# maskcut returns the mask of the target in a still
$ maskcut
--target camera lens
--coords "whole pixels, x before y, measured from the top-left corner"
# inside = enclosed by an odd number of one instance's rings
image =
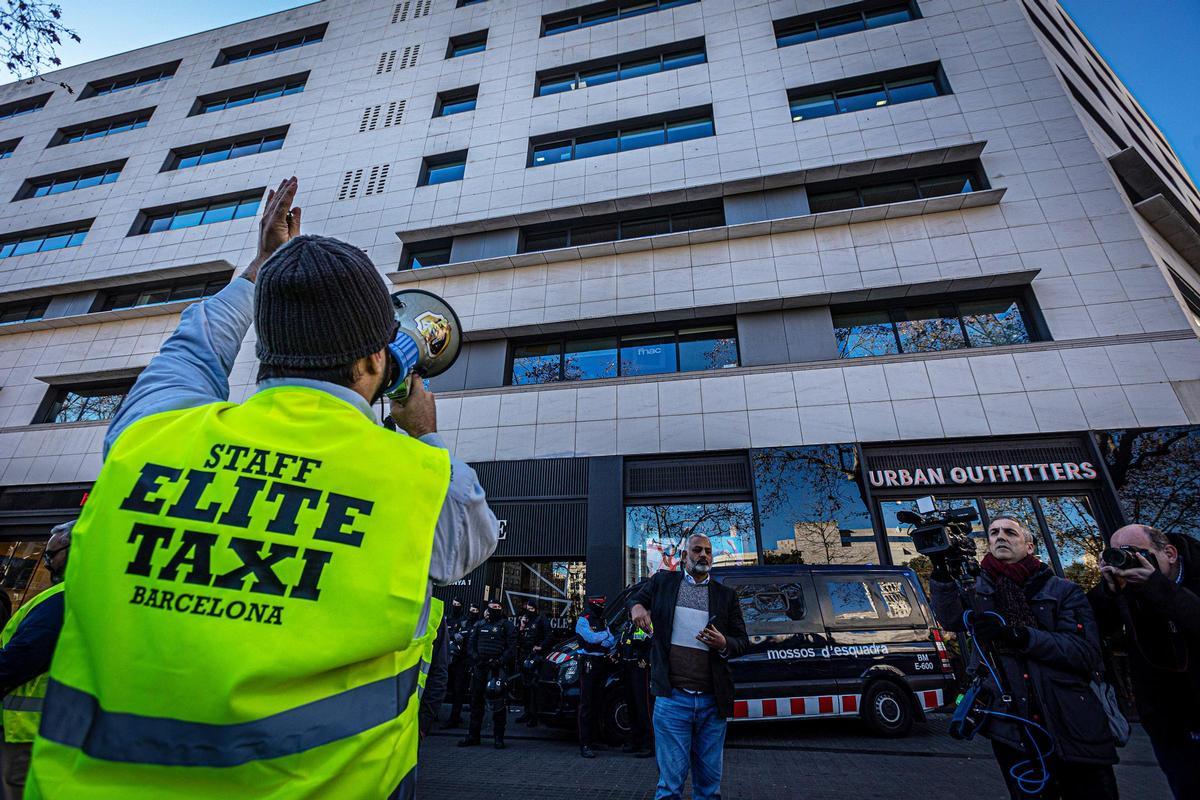
[[[1106,564],[1116,569],[1126,569],[1133,565],[1135,560],[1128,552],[1120,548],[1109,547],[1104,550],[1101,555],[1101,560]]]

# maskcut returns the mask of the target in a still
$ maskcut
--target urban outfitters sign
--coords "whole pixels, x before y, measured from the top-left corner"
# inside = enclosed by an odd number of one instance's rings
[[[872,488],[954,485],[985,485],[1011,483],[1084,481],[1095,480],[1099,475],[1091,462],[1057,462],[1030,464],[995,464],[971,466],[933,467],[920,467],[912,469],[869,470],[869,480]]]

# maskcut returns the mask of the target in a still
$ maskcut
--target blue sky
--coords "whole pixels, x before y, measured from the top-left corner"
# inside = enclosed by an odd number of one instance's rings
[[[1062,4],[1164,133],[1196,182],[1200,169],[1200,71],[1195,55],[1200,36],[1200,1],[1187,0],[1064,0]],[[295,0],[160,0],[150,5],[144,0],[60,0],[66,23],[80,32],[84,43],[65,45],[59,54],[67,65],[75,64],[304,4]],[[150,7],[159,13],[147,14]]]

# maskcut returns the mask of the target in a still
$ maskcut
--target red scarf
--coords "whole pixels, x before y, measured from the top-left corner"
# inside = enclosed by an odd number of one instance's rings
[[[1017,562],[1009,563],[1001,561],[988,552],[982,560],[981,567],[994,580],[1004,577],[1020,586],[1040,571],[1043,565],[1037,557],[1031,554]]]

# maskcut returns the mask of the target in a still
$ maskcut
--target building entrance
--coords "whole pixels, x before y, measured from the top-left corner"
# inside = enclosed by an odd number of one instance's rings
[[[519,616],[522,604],[532,599],[554,629],[569,629],[583,609],[585,596],[586,563],[582,561],[554,560],[520,560],[492,560],[485,566],[484,593],[488,600],[499,599],[511,617]]]

